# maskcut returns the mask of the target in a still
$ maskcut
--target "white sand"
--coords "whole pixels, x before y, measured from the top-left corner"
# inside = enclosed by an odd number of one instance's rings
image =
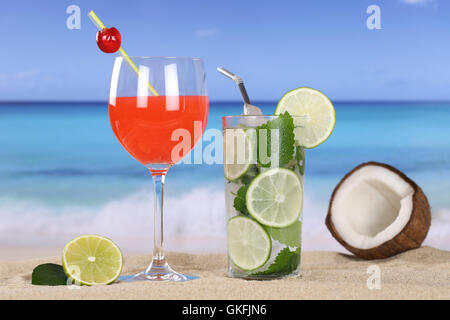
[[[31,271],[37,264],[49,262],[59,263],[59,257],[20,261],[0,262],[0,299],[7,299],[417,299],[450,299],[450,252],[425,247],[404,253],[386,260],[363,261],[352,256],[333,252],[303,252],[302,257],[302,277],[268,281],[251,281],[227,278],[226,273],[226,257],[222,254],[186,254],[176,253],[168,254],[169,261],[176,270],[189,274],[200,276],[200,279],[183,283],[151,283],[147,282],[129,283],[119,283],[107,286],[85,287],[74,289],[64,286],[52,287],[31,285]],[[125,257],[124,274],[135,273],[145,268],[150,259],[150,255]],[[381,289],[368,290],[366,283],[368,278],[367,269],[369,265],[377,265],[381,271]]]

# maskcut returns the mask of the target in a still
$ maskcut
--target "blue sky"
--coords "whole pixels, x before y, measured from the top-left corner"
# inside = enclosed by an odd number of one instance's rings
[[[17,1],[3,1],[0,13],[0,35],[2,40],[0,54],[0,100],[107,100],[109,80],[115,55],[101,53],[95,43],[96,29],[86,15],[92,8],[108,26],[115,26],[121,31],[124,49],[131,55],[144,55],[197,56],[203,58],[206,67],[209,93],[212,100],[239,100],[239,92],[231,82],[216,72],[215,67],[222,65],[242,76],[245,80],[250,97],[254,100],[278,100],[286,91],[301,86],[310,86],[321,90],[335,100],[450,100],[450,72],[449,68],[450,36],[450,2],[442,0],[314,0],[277,1],[251,0],[95,1],[61,1]],[[81,8],[81,30],[66,29],[66,8],[73,3]],[[366,27],[367,7],[375,3],[381,7],[381,30],[370,30]]]

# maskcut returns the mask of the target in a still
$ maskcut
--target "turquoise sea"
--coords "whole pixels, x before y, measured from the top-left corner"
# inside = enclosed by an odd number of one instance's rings
[[[62,245],[75,235],[86,233],[97,233],[112,237],[125,247],[151,250],[152,230],[152,184],[150,174],[122,148],[110,129],[106,103],[4,103],[0,107],[0,245]],[[426,244],[450,250],[450,103],[398,103],[336,102],[335,106],[337,119],[335,130],[329,140],[306,153],[306,169],[303,243],[306,249],[340,249],[323,225],[331,192],[344,174],[360,163],[372,160],[388,163],[403,171],[423,188],[432,206],[433,222]],[[166,235],[172,242],[172,249],[177,247],[176,239],[209,239],[223,239],[225,222],[222,165],[181,165],[174,166],[169,172],[166,181],[166,212],[165,221]],[[208,128],[221,130],[221,116],[241,113],[241,102],[211,102]],[[276,102],[256,103],[268,115],[273,112]],[[222,250],[221,241],[214,249]],[[203,141],[203,149],[211,142]]]

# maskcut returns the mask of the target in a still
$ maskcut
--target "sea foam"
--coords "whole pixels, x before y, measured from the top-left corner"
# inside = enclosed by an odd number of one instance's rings
[[[0,245],[41,246],[62,246],[73,237],[83,234],[100,234],[111,238],[126,250],[151,252],[153,244],[153,197],[148,190],[143,190],[96,206],[64,206],[60,208],[52,207],[40,202],[8,199],[0,199]],[[177,195],[171,195],[165,199],[164,235],[167,240],[169,250],[188,251],[196,252],[200,251],[211,252],[218,251],[225,252],[225,232],[226,218],[223,189],[216,186],[195,188]],[[304,250],[331,250],[345,252],[344,248],[335,241],[327,230],[324,222],[328,204],[315,199],[313,195],[306,194],[304,198],[302,244]],[[438,209],[433,215],[433,222],[425,244],[448,250],[450,249],[450,209]]]

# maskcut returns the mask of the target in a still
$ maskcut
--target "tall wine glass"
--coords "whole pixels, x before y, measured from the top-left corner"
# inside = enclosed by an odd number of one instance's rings
[[[111,126],[119,142],[135,159],[148,168],[152,176],[154,184],[154,248],[152,261],[146,270],[127,279],[134,280],[171,281],[184,281],[190,278],[172,270],[168,263],[164,254],[163,243],[163,190],[165,178],[169,168],[190,152],[203,133],[207,123],[209,103],[206,91],[205,74],[202,61],[198,58],[178,57],[131,57],[139,70],[138,74],[120,57],[116,57],[111,78],[109,102],[109,114]]]

